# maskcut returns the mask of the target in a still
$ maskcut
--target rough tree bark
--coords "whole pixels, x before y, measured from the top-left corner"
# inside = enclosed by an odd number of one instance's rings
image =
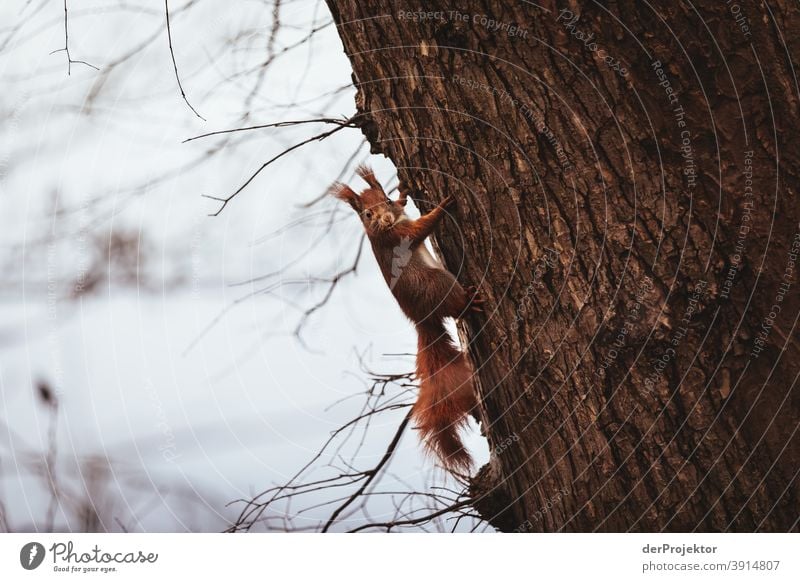
[[[423,208],[451,192],[460,203],[437,237],[438,250],[463,284],[478,284],[489,305],[484,316],[471,316],[462,328],[479,375],[482,425],[493,457],[472,481],[475,506],[502,531],[785,531],[798,529],[798,375],[800,368],[798,279],[792,244],[798,245],[798,84],[792,59],[797,59],[800,15],[793,1],[724,3],[570,2],[397,3],[372,0],[327,0],[354,72],[364,132],[376,152],[390,157],[403,180],[419,190]]]

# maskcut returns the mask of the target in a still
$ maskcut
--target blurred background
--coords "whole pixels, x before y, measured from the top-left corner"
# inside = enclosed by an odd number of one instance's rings
[[[410,377],[417,338],[387,290],[352,210],[323,195],[336,178],[353,183],[354,166],[368,159],[388,190],[396,186],[395,170],[386,159],[372,159],[359,129],[347,127],[295,149],[265,168],[223,208],[218,199],[230,196],[274,156],[330,129],[356,113],[350,67],[324,2],[312,0],[225,3],[212,0],[169,1],[169,36],[163,2],[70,1],[6,0],[0,4],[0,264],[0,531],[124,531],[319,530],[364,483],[366,490],[331,521],[330,530],[343,531],[390,521],[409,521],[401,530],[469,531],[486,527],[468,513],[422,519],[460,500],[463,487],[423,456],[412,428],[405,430],[387,464],[380,464],[415,395]],[[206,133],[313,118],[329,121],[222,133],[184,142]],[[469,440],[479,464],[489,456],[475,425]],[[368,471],[378,465],[378,478],[368,479]]]

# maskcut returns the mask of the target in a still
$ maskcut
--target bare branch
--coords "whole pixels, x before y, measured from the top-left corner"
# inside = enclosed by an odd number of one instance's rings
[[[336,429],[308,462],[287,482],[264,491],[248,501],[242,499],[232,502],[245,504],[236,523],[227,531],[248,531],[257,524],[268,531],[330,531],[336,524],[352,519],[367,520],[359,529],[400,527],[408,525],[433,523],[438,532],[447,530],[440,517],[476,520],[475,516],[465,510],[470,504],[466,487],[457,490],[445,487],[415,487],[389,472],[389,466],[410,420],[410,413],[406,413],[377,464],[365,470],[357,469],[353,460],[358,457],[361,443],[354,449],[350,448],[346,459],[342,453],[342,447],[360,430],[362,443],[373,419],[377,415],[410,408],[413,397],[412,373],[398,374],[379,374],[365,369],[363,357],[359,355],[362,372],[373,380],[364,394],[366,398],[364,405],[356,416]],[[381,522],[370,517],[370,500],[388,498],[396,510],[391,521]],[[309,520],[308,513],[331,507],[331,515],[316,525],[295,524],[294,520],[299,516]],[[379,489],[379,482],[391,475],[393,482],[408,487],[405,491],[397,488]],[[303,477],[326,467],[334,472],[311,481],[303,481]],[[322,493],[355,487],[351,493],[319,499]],[[302,498],[309,498],[310,504],[298,509],[292,507],[292,503]],[[274,508],[279,502],[283,511],[267,515],[267,510]],[[326,452],[331,461],[326,464],[317,464]],[[336,451],[327,452],[336,442],[340,442]],[[478,527],[485,522],[478,518],[473,526]],[[386,391],[391,386],[400,390]]]
[[[403,435],[411,417],[411,410],[401,423],[383,456],[378,464],[372,469],[366,472],[367,477],[364,481],[359,489],[349,497],[347,501],[337,508],[332,514],[323,528],[322,533],[327,532],[344,510],[364,493],[367,488],[380,473],[395,451],[398,444]]]
[[[221,202],[220,208],[209,216],[218,216],[224,209],[230,201],[240,193],[267,167],[279,159],[293,151],[300,148],[305,145],[314,141],[321,141],[346,127],[355,127],[356,115],[345,123],[338,125],[333,129],[313,136],[294,145],[286,149],[263,164],[238,188],[231,194],[224,198],[207,195],[203,195],[204,197]]]
[[[469,505],[469,500],[463,500],[458,502],[427,515],[417,518],[380,523],[366,524],[348,531],[348,533],[353,533],[367,529],[377,527],[382,527],[387,529],[387,531],[395,527],[413,525],[419,525],[427,523],[436,518],[455,511]]]
[[[218,135],[249,131],[260,129],[285,127],[311,123],[326,123],[341,126],[355,127],[352,119],[319,118],[313,119],[293,121],[286,121],[245,127],[211,132],[185,139],[182,143],[186,143],[203,138]]]
[[[174,70],[177,83],[182,97],[185,103],[196,116],[204,121],[207,121],[203,116],[198,113],[188,100],[182,85],[179,74],[173,47],[170,20],[170,14],[168,0],[165,0],[165,5],[166,25],[168,37],[169,48]]]
[[[67,0],[64,0],[64,24],[65,44],[64,48],[55,50],[50,53],[51,55],[60,52],[65,52],[68,63],[68,75],[71,75],[71,64],[82,64],[99,71],[99,68],[85,61],[72,59],[69,47],[68,15],[68,9]]]
[[[339,174],[331,183],[341,182],[360,153],[363,147],[367,143],[365,139],[360,142],[358,146],[351,156],[346,160]],[[313,199],[307,202],[297,205],[301,208],[309,208],[329,196],[329,190],[326,188],[323,192]],[[366,160],[365,159],[360,162],[365,164]]]
[[[304,325],[313,314],[324,306],[330,299],[336,286],[342,279],[348,275],[356,273],[363,251],[366,235],[362,235],[359,244],[354,261],[350,267],[338,273],[329,279],[323,281],[329,283],[329,286],[324,297],[318,302],[304,312],[293,333],[300,339],[300,334]]]

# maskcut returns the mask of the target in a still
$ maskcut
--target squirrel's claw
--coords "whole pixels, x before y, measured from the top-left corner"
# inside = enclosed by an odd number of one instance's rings
[[[469,297],[467,311],[471,311],[481,313],[485,312],[482,307],[486,300],[480,296],[478,288],[475,286],[470,286],[466,288],[466,290]]]

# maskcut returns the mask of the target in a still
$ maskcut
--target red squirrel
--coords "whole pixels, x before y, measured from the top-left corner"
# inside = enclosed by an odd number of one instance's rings
[[[416,375],[420,382],[419,396],[411,412],[425,447],[437,456],[448,471],[468,471],[472,465],[472,460],[459,435],[459,429],[467,422],[468,414],[476,404],[472,375],[473,371],[465,353],[459,350],[444,326],[445,317],[459,318],[469,310],[480,311],[483,300],[479,298],[475,288],[464,289],[452,275],[428,251],[423,243],[442,219],[446,208],[456,201],[449,195],[430,212],[413,221],[406,214],[407,192],[401,186],[398,201],[393,201],[386,195],[370,167],[358,166],[357,173],[369,186],[359,195],[346,185],[338,182],[330,186],[330,193],[349,204],[359,214],[383,276],[403,312],[415,325],[418,336],[418,351],[416,361]]]

